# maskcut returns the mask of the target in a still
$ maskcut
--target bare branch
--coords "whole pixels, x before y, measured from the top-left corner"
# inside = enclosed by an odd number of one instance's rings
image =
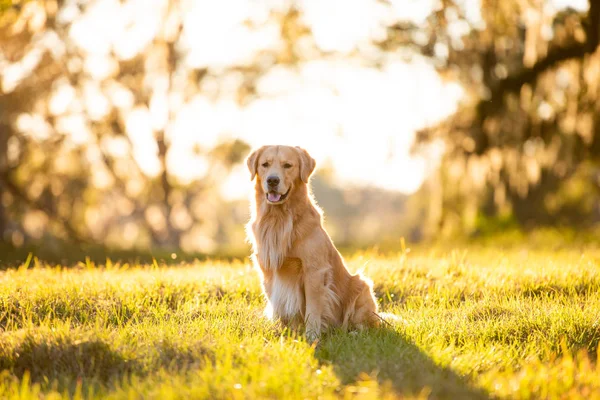
[[[573,59],[582,58],[586,55],[595,52],[600,43],[600,3],[596,0],[589,0],[590,6],[585,23],[586,29],[586,42],[575,42],[565,46],[551,48],[546,57],[542,58],[529,68],[525,68],[501,80],[492,88],[490,99],[485,99],[480,101],[477,107],[478,113],[482,116],[491,115],[501,108],[501,101],[506,94],[515,93],[519,92],[524,85],[534,83],[541,74],[563,62]]]

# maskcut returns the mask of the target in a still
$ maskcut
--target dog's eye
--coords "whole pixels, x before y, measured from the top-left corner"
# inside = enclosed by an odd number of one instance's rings
[[[268,168],[269,164],[270,163],[266,162],[261,165],[266,168],[267,166]]]
[[[288,169],[292,167],[292,165],[288,163],[285,163],[284,166],[284,168]]]

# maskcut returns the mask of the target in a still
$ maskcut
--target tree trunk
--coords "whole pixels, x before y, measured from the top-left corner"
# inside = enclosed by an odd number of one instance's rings
[[[4,243],[8,222],[6,212],[3,201],[5,191],[7,190],[2,178],[8,170],[8,142],[11,132],[10,127],[5,124],[0,124],[0,243]]]

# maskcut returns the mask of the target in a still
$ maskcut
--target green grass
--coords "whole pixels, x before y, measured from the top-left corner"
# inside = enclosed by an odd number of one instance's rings
[[[67,267],[50,267],[34,260],[0,273],[0,398],[183,398],[448,398],[600,398],[600,368],[597,362],[600,333],[600,248],[504,248],[480,245],[454,250],[440,247],[382,256],[374,252],[359,253],[347,258],[351,270],[362,270],[373,279],[382,310],[400,316],[401,322],[379,329],[357,333],[329,332],[317,346],[307,343],[301,335],[262,318],[264,304],[256,272],[246,263],[206,261],[175,266],[114,264],[96,266],[89,262]]]

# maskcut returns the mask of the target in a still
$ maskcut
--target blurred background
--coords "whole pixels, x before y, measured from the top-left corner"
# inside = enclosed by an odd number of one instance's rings
[[[545,226],[581,231],[592,229],[600,220],[600,2],[592,0],[218,0],[0,1],[0,240],[2,249],[36,248],[60,253],[66,248],[180,252],[192,254],[248,254],[243,227],[249,216],[248,196],[253,189],[243,160],[251,148],[264,144],[303,145],[319,162],[313,185],[318,202],[325,210],[327,228],[339,247],[397,246],[402,236],[411,241],[463,236],[471,237],[509,229],[525,231]]]

